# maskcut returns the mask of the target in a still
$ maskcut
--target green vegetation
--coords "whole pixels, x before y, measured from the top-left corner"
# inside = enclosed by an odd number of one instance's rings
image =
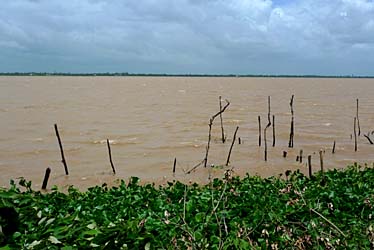
[[[232,177],[229,170],[223,179],[215,179],[207,186],[185,185],[179,182],[171,183],[165,186],[139,185],[137,178],[131,178],[127,184],[122,180],[119,186],[110,188],[105,185],[90,188],[84,193],[71,186],[66,193],[59,191],[55,186],[49,194],[31,190],[31,183],[22,179],[18,186],[12,181],[10,189],[0,189],[1,223],[3,230],[0,249],[185,249],[369,249],[373,246],[374,236],[374,169],[370,168],[363,169],[356,165],[342,171],[336,170],[329,171],[324,174],[319,173],[311,180],[299,172],[292,173],[285,179],[274,177],[264,179],[256,176]],[[13,216],[3,215],[13,209]]]

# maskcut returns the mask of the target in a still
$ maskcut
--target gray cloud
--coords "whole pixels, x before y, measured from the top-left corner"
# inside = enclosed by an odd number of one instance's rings
[[[352,74],[373,75],[371,67],[374,62],[374,2],[367,0],[334,0],[330,1],[316,0],[281,1],[259,0],[187,0],[174,1],[160,0],[127,1],[113,0],[71,0],[67,1],[47,0],[15,0],[3,2],[0,11],[0,71],[30,71],[113,72],[197,73],[312,74]]]

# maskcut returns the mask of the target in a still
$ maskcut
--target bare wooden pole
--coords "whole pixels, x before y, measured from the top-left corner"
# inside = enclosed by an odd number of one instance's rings
[[[173,167],[173,174],[175,174],[176,170],[176,162],[177,162],[175,157]]]
[[[45,190],[47,187],[47,185],[51,171],[52,170],[48,167],[45,172],[45,174],[42,185],[42,189]]]
[[[355,153],[357,150],[357,137],[356,126],[357,120],[356,122],[356,117],[354,117],[354,136],[355,148],[354,146]]]
[[[261,129],[261,116],[258,116],[258,122],[259,130],[259,134],[258,132],[259,136],[258,143],[259,147],[261,147],[261,132],[262,134]]]
[[[235,131],[234,134],[231,146],[230,147],[229,153],[227,158],[226,165],[227,166],[229,165],[230,159],[231,154],[233,146],[236,140],[236,135],[239,128],[239,126],[237,126]]]
[[[109,139],[107,139],[107,143],[109,158],[113,173],[114,174],[116,174],[116,172],[112,159],[111,149]]]
[[[294,144],[294,113],[293,106],[294,96],[293,94],[290,101],[291,115],[292,115],[291,120],[291,125],[290,134],[289,143],[288,147],[291,148],[293,148]]]
[[[334,140],[332,151],[332,154],[336,153],[335,152],[336,141]]]
[[[272,115],[272,124],[273,132],[272,130],[273,135],[272,133],[273,136],[273,139],[272,146],[275,147],[275,115]]]
[[[224,131],[223,122],[222,113],[220,113],[220,118],[221,129],[222,139],[222,143],[225,143],[226,139]],[[220,112],[222,111],[222,98],[223,97],[219,96],[219,104]]]
[[[62,162],[64,166],[66,176],[67,175],[69,175],[67,164],[65,158],[62,144],[58,130],[57,124],[54,124],[54,125],[56,136],[58,140],[60,150],[61,154],[61,158],[62,158],[61,162]]]
[[[313,177],[312,176],[312,170],[311,157],[313,156],[309,155],[308,156],[308,164],[309,174],[309,178]]]
[[[239,146],[241,143],[241,139],[242,138],[238,137],[238,142]]]
[[[356,115],[357,119],[358,131],[358,136],[362,135],[361,134],[361,132],[360,125],[359,117],[358,113],[359,115],[358,109],[359,111],[359,99],[356,99]]]
[[[208,141],[206,149],[206,152],[205,157],[203,161],[204,161],[204,167],[207,167],[208,160],[208,156],[210,147],[211,137],[211,131],[214,119],[219,115],[223,113],[227,108],[230,104],[230,103],[227,99],[226,101],[226,105],[224,106],[222,110],[221,110],[210,118],[209,126]]]
[[[287,151],[283,151],[283,157],[286,158],[287,156]]]
[[[300,149],[299,160],[300,163],[302,163],[303,157],[303,151],[304,150]]]
[[[267,129],[271,126],[270,113],[271,109],[270,111],[270,96],[268,96],[268,123],[264,130],[264,147],[265,145],[264,154],[264,160],[267,161],[267,142],[266,135]]]
[[[324,171],[323,156],[323,150],[321,150],[319,151],[320,159],[320,164],[321,172],[323,175]]]

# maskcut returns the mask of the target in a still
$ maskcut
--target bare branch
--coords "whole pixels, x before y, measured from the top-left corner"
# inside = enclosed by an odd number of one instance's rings
[[[364,137],[367,138],[367,140],[368,140],[370,144],[374,144],[370,137],[370,132],[369,131],[367,135],[365,134],[364,133]]]

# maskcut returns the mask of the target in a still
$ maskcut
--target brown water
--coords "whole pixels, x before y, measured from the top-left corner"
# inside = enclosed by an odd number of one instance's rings
[[[311,153],[314,170],[319,168],[318,151],[324,148],[326,152],[324,156],[325,168],[341,168],[354,162],[373,164],[374,158],[374,148],[363,135],[358,138],[358,152],[354,152],[353,127],[353,120],[356,113],[356,97],[360,100],[359,113],[361,132],[374,131],[374,79],[237,78],[133,77],[0,77],[0,186],[7,186],[10,180],[21,176],[33,181],[35,188],[40,188],[45,169],[51,166],[52,174],[49,184],[63,186],[73,184],[81,188],[113,182],[117,179],[138,176],[144,181],[160,183],[175,179],[205,183],[210,176],[223,176],[224,169],[199,168],[188,176],[185,172],[203,159],[207,142],[209,118],[219,110],[218,96],[229,99],[231,104],[223,116],[228,142],[223,145],[220,141],[220,131],[219,118],[213,126],[211,150],[209,156],[209,164],[221,165],[225,164],[235,127],[239,126],[238,136],[242,140],[242,145],[234,144],[230,165],[239,176],[247,172],[263,176],[278,175],[288,169],[298,169],[307,174],[306,162],[297,163],[295,158],[301,148],[305,156]],[[257,116],[261,115],[264,128],[267,111],[267,98],[271,95],[271,112],[276,116],[276,148],[269,147],[268,162],[264,161],[263,147],[258,148],[258,129]],[[54,122],[58,124],[70,173],[69,177],[65,176],[56,137],[53,126]],[[295,125],[294,149],[288,149],[288,143],[291,117],[289,103],[294,93]],[[113,160],[117,170],[115,177],[111,172],[106,143],[107,138],[111,140]],[[177,170],[174,178],[172,172],[173,158],[177,157]],[[332,155],[330,149],[336,139],[336,154]],[[268,144],[272,145],[271,130],[268,131]],[[287,159],[281,156],[284,150],[288,151]]]

